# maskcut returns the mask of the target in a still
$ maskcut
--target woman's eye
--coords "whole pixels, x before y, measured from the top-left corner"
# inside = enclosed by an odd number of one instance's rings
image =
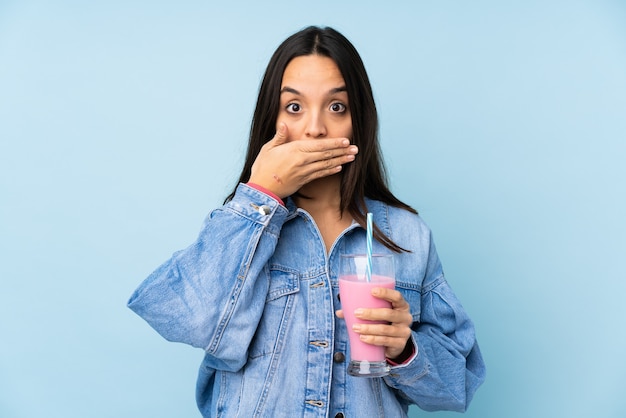
[[[333,103],[332,105],[331,103],[330,110],[333,112],[340,113],[345,112],[346,108],[346,107],[344,104],[340,103]]]
[[[291,113],[296,113],[300,111],[301,109],[300,105],[296,103],[291,103],[286,106],[287,111]]]

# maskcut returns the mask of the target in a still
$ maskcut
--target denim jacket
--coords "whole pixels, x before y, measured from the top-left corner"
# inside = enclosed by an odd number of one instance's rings
[[[410,305],[413,322],[412,341],[417,350],[407,362],[392,367],[390,375],[383,378],[353,377],[347,374],[349,351],[345,321],[334,314],[342,306],[338,297],[338,268],[340,255],[346,253],[365,253],[365,230],[354,222],[337,239],[328,254],[320,233],[311,216],[288,199],[284,206],[267,195],[241,183],[232,200],[208,216],[196,242],[175,254],[148,277],[131,296],[128,305],[167,340],[186,343],[205,350],[197,381],[197,402],[203,417],[406,417],[409,405],[416,404],[424,410],[465,410],[485,375],[485,368],[475,337],[473,325],[446,281],[428,228],[418,215],[371,200],[365,201],[375,223],[398,245],[411,251],[394,255],[396,286]],[[381,243],[373,242],[373,252],[390,253]]]

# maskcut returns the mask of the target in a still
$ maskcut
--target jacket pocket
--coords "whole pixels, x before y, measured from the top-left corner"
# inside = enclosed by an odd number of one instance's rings
[[[414,285],[401,282],[396,282],[396,289],[401,292],[404,298],[410,306],[410,310],[414,323],[420,321],[421,311],[421,292],[420,288]]]
[[[290,269],[279,266],[269,266],[269,275],[270,283],[267,297],[266,304],[287,295],[295,293],[299,291],[299,284],[298,275],[295,270]]]
[[[299,277],[295,270],[288,269],[278,266],[270,266],[266,277],[269,279],[269,287],[262,316],[250,348],[249,357],[254,358],[273,353],[280,350],[287,332],[293,319],[292,310],[294,306],[294,301],[300,290],[299,281]]]

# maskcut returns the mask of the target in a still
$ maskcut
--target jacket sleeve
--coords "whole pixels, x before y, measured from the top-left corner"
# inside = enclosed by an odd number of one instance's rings
[[[288,213],[286,208],[265,194],[246,185],[240,184],[232,200],[208,216],[196,241],[184,250],[174,253],[172,257],[153,272],[135,291],[128,302],[128,306],[167,340],[184,343],[205,349],[214,369],[238,371],[246,362],[248,348],[259,322],[264,306],[269,283],[264,270],[267,262],[274,252],[280,231]]]
[[[476,338],[473,324],[445,279],[439,259],[429,233],[426,270],[420,291],[416,291],[420,307],[419,319],[413,323],[412,341],[416,348],[413,358],[403,364],[392,368],[390,376],[385,377],[386,383],[397,390],[409,404],[414,403],[426,411],[449,410],[462,412],[466,410],[475,392],[485,379],[485,367]]]

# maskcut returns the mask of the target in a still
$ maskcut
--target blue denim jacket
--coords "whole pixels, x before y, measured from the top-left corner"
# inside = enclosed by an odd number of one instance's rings
[[[166,339],[189,344],[205,351],[197,382],[197,403],[204,417],[334,417],[341,413],[346,417],[406,417],[409,404],[416,404],[424,410],[465,410],[485,375],[485,368],[475,337],[473,325],[446,281],[428,228],[418,216],[376,201],[367,200],[368,211],[373,213],[374,222],[396,243],[412,252],[395,254],[396,286],[410,305],[414,322],[412,337],[417,353],[406,362],[392,368],[390,375],[383,378],[353,377],[347,374],[348,339],[345,321],[336,317],[335,310],[340,308],[337,277],[340,253],[365,253],[365,231],[355,222],[340,235],[328,254],[318,229],[312,218],[288,199],[285,206],[259,191],[241,183],[232,200],[208,216],[196,242],[186,249],[176,253],[145,280],[130,298],[128,306],[145,320]],[[374,242],[373,252],[390,253],[381,243]]]

